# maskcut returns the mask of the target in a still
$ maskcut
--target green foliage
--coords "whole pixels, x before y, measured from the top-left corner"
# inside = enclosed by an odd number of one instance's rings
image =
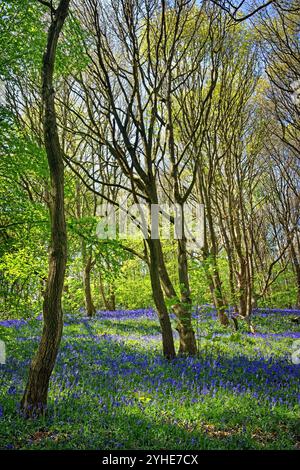
[[[56,76],[66,76],[84,71],[90,65],[90,58],[85,53],[84,43],[88,42],[88,34],[82,27],[78,19],[74,15],[70,14],[68,17],[64,27],[64,32],[60,46],[58,49],[56,61]]]
[[[40,312],[41,306],[41,293],[43,289],[46,276],[47,256],[45,260],[45,251],[44,247],[40,247],[40,252],[38,253],[37,245],[33,248],[31,244],[24,245],[23,247],[19,246],[11,247],[11,251],[4,253],[0,260],[1,283],[0,286],[1,291],[0,314],[0,318],[26,318]]]
[[[49,179],[44,150],[39,147],[31,134],[21,129],[12,113],[1,107],[0,112],[0,239],[0,289],[1,293],[0,310],[0,317],[17,317],[28,316],[40,311],[41,303],[41,294],[46,274],[47,258],[47,243],[49,227],[49,218],[48,211],[40,194],[43,194],[45,182]]]
[[[12,1],[2,2],[1,7],[0,25],[2,45],[0,55],[0,78],[4,78],[16,76],[29,75],[35,82],[40,75],[40,69],[43,51],[46,39],[46,28],[47,18],[44,13],[45,9],[40,3],[34,0],[23,0],[18,2]]]
[[[9,109],[7,104],[0,107],[0,288],[4,301],[0,303],[0,315],[16,317],[40,310],[42,285],[47,272],[48,244],[50,239],[47,190],[49,173],[43,142],[40,114],[40,70],[50,16],[49,9],[35,0],[1,2],[0,78],[8,83],[13,96],[23,102],[19,87],[23,87],[24,97],[29,97],[28,108],[16,104]],[[92,256],[91,287],[96,308],[104,308],[99,282],[100,273],[105,293],[115,293],[117,305],[129,308],[147,307],[153,305],[148,269],[145,262],[124,250],[121,240],[101,240],[96,237],[97,225],[102,221],[93,215],[94,197],[91,192],[85,191],[84,184],[66,167],[65,178],[65,195],[69,245],[68,266],[64,296],[64,308],[69,313],[84,306],[83,272],[87,254]],[[219,98],[227,93],[230,107],[226,108],[227,125],[232,128],[232,118],[239,113],[239,92],[245,79],[248,59],[255,60],[257,38],[251,28],[244,24],[231,25],[222,39],[224,14],[216,14],[209,28],[210,8],[204,8],[199,15],[198,6],[182,12],[174,59],[179,57],[188,44],[187,56],[192,60],[200,45],[199,57],[203,78],[201,87],[187,85],[178,93],[184,93],[192,106],[201,105],[211,84],[210,68],[213,57],[211,53],[212,41],[216,50],[220,47],[221,60],[219,74],[212,98],[213,118],[219,110]],[[72,76],[84,76],[84,71],[91,67],[91,59],[85,51],[95,49],[95,39],[77,14],[75,6],[71,11],[58,45],[55,72],[55,83],[59,120],[68,114],[59,100],[64,100],[65,82]],[[158,65],[158,76],[162,74],[172,53],[172,38],[175,33],[176,9],[171,8],[166,14],[166,37],[160,43],[161,11],[154,11],[147,43],[144,22],[140,29],[140,54],[145,63],[151,58]],[[257,122],[251,121],[251,131],[245,128],[245,154],[256,153],[266,126],[261,105],[261,95],[265,95],[269,85],[266,77],[260,78],[259,87],[254,90],[260,71],[259,62],[250,65],[254,76],[247,82],[246,97],[249,101],[249,113],[256,110]],[[295,277],[290,264],[258,303],[263,306],[290,307],[296,303]],[[209,257],[205,261],[189,259],[189,272],[193,304],[212,303],[207,273],[212,274],[214,266]],[[163,241],[163,250],[167,269],[178,295],[179,291],[176,246],[175,241]],[[238,300],[232,298],[229,283],[229,266],[223,250],[217,256],[217,266],[220,273],[224,298],[231,306]],[[172,107],[176,145],[184,147],[186,124],[181,118],[177,93],[172,95]],[[265,179],[256,188],[254,199],[257,209],[263,200]],[[254,294],[260,293],[265,273],[254,273]],[[59,130],[67,148],[76,146],[78,136],[73,128],[75,139]],[[186,61],[180,61],[179,67],[174,67],[174,74],[186,73]],[[190,181],[190,168],[182,168],[182,179]],[[140,242],[129,242],[133,250],[142,252]],[[215,176],[216,190],[223,177],[222,171]],[[83,206],[82,215],[78,216],[76,208],[79,199]],[[176,300],[166,300],[169,310]],[[76,194],[79,183],[81,195]],[[203,173],[208,171],[204,164]]]
[[[153,305],[153,301],[151,287],[150,279],[147,271],[147,267],[137,259],[132,259],[125,262],[121,270],[119,278],[115,282],[117,302],[120,307],[127,308],[146,308]]]

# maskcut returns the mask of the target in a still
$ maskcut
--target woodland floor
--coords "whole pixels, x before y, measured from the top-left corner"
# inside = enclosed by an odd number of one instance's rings
[[[169,363],[162,357],[159,327],[153,310],[98,312],[96,319],[90,320],[76,316],[66,316],[62,345],[51,383],[48,416],[34,421],[25,420],[19,415],[18,406],[24,387],[30,361],[38,342],[41,329],[41,321],[37,319],[26,321],[0,321],[0,339],[5,341],[7,349],[6,365],[0,365],[0,449],[185,449],[294,449],[300,447],[299,404],[300,365],[292,363],[291,355],[300,344],[299,326],[290,321],[298,312],[261,310],[253,316],[258,333],[254,335],[247,333],[243,325],[238,333],[222,328],[209,308],[203,308],[195,320],[199,349],[199,358],[177,358]]]

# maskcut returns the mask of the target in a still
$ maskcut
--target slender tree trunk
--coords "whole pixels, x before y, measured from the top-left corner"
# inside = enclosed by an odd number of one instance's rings
[[[149,247],[150,253],[150,264],[149,266],[151,283],[154,300],[158,314],[162,335],[163,349],[163,353],[166,358],[171,359],[176,356],[173,336],[171,324],[169,314],[165,302],[160,280],[159,271],[159,257],[158,240],[148,238],[147,242]]]
[[[177,244],[177,267],[179,279],[180,299],[180,303],[173,306],[173,309],[177,317],[177,329],[180,339],[179,354],[195,355],[197,352],[197,345],[191,319],[192,305],[188,273],[188,267],[186,245],[186,240],[184,228],[184,212],[183,208],[184,204],[180,188],[180,175],[178,169],[178,161],[176,158],[176,150],[174,123],[174,118],[172,106],[172,77],[171,68],[168,68],[166,92],[167,128],[168,130],[167,135],[168,149],[171,166],[171,170],[170,175],[172,179],[173,195],[173,200],[179,207],[178,218],[177,222],[181,232]],[[162,263],[163,256],[160,258]]]
[[[215,307],[217,310],[218,319],[223,326],[229,326],[229,321],[228,317],[226,313],[226,302],[224,298],[223,292],[222,283],[217,262],[217,243],[215,231],[211,212],[210,201],[208,196],[205,192],[206,208],[206,214],[208,222],[208,226],[211,240],[211,248],[210,253],[208,249],[208,244],[206,228],[206,223],[205,226],[205,236],[203,252],[205,260],[209,261],[208,262],[208,267],[205,263],[206,269],[206,273],[209,283],[212,287],[212,296]]]
[[[177,329],[179,333],[180,343],[179,352],[192,355],[196,354],[195,349],[196,345],[196,341],[190,338],[186,339],[188,333],[188,337],[193,335],[195,340],[194,331],[191,335],[188,331],[191,327],[191,311],[187,312],[185,307],[178,298],[177,294],[169,276],[168,272],[165,265],[161,244],[159,239],[158,241],[159,261],[159,266],[158,266],[161,283],[166,296],[170,299],[177,302],[172,306],[172,308],[177,319]]]
[[[238,331],[239,327],[237,315],[239,311],[237,304],[237,298],[235,282],[234,258],[233,253],[229,239],[226,233],[225,227],[223,225],[222,230],[225,241],[225,247],[227,254],[229,273],[229,284],[230,290],[231,304],[233,309],[232,316],[233,325],[235,330]]]
[[[113,312],[116,308],[116,302],[114,286],[113,284],[110,284],[108,292],[108,294],[106,295],[104,286],[101,274],[99,276],[99,283],[100,291],[104,305],[107,310],[112,310]]]
[[[82,272],[83,280],[83,285],[85,300],[85,309],[87,317],[94,317],[96,310],[92,299],[91,286],[91,271],[94,263],[92,261],[92,255],[87,252],[86,244],[84,239],[82,239],[81,247],[82,249],[82,264],[83,274]]]
[[[300,262],[296,252],[296,250],[293,242],[292,241],[290,249],[295,273],[297,290],[296,307],[299,308],[300,308]]]
[[[109,305],[109,303],[106,297],[105,290],[101,273],[99,275],[99,286],[101,295],[104,305],[107,310],[110,310]]]
[[[27,385],[21,403],[21,409],[25,415],[33,417],[44,412],[46,408],[49,383],[51,374],[54,367],[61,339],[63,324],[63,316],[61,302],[67,256],[67,240],[64,205],[64,170],[62,150],[59,141],[54,100],[53,77],[57,43],[66,18],[68,14],[69,0],[61,0],[57,9],[52,15],[51,25],[49,29],[46,50],[43,58],[42,77],[42,91],[44,138],[50,174],[50,183],[51,195],[50,208],[51,230],[51,244],[49,258],[49,270],[43,306],[43,314],[44,324],[40,343],[36,354],[31,363]]]
[[[211,189],[211,185],[207,184],[202,174],[201,173],[199,182],[200,200],[205,205],[204,234],[204,245],[202,250],[204,262],[205,273],[208,281],[213,302],[217,312],[218,319],[223,326],[229,326],[229,319],[226,313],[226,301],[223,292],[222,283],[217,262],[217,241],[212,214],[212,202],[210,193]],[[208,238],[208,231],[210,237],[211,245],[211,249],[209,249]],[[212,165],[210,163],[210,174]],[[217,209],[220,210],[220,209],[217,205]]]
[[[247,266],[247,261],[243,256],[239,256],[240,265],[240,269],[237,276],[238,284],[239,305],[238,307],[239,315],[244,319],[248,326],[250,332],[255,334],[255,330],[251,320],[252,308],[252,280],[250,279],[250,275],[249,266]]]
[[[179,239],[177,244],[178,256],[178,272],[181,296],[181,303],[183,314],[178,319],[177,327],[180,337],[180,341],[179,354],[197,355],[197,345],[194,331],[192,325],[192,305],[190,287],[188,275],[188,265],[186,243],[184,232],[182,239]]]
[[[95,315],[96,311],[92,298],[91,287],[91,272],[93,264],[92,261],[92,257],[90,254],[87,258],[84,268],[84,282],[85,302],[86,312],[88,317],[92,317]]]
[[[109,296],[108,300],[109,306],[109,310],[110,310],[114,311],[116,308],[116,299],[115,294],[114,285],[112,282],[109,287]]]
[[[226,306],[222,293],[222,283],[219,274],[218,269],[216,268],[217,270],[213,273],[212,277],[213,293],[213,298],[215,306],[217,310],[218,319],[223,326],[227,326],[229,325],[229,321],[228,317],[226,313]]]
[[[247,315],[247,299],[246,278],[246,272],[244,259],[241,256],[240,261],[240,269],[237,276],[238,285],[239,305],[239,313],[244,319]]]

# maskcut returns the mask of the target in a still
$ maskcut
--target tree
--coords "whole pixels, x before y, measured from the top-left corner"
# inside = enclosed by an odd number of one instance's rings
[[[57,45],[59,37],[68,14],[70,0],[60,0],[59,5],[55,10],[51,3],[45,2],[50,7],[51,21],[48,33],[46,48],[43,59],[42,72],[42,92],[43,114],[44,140],[50,174],[50,198],[51,244],[48,276],[43,306],[43,315],[44,321],[42,334],[38,350],[31,363],[27,385],[21,403],[21,408],[26,416],[34,416],[43,413],[47,404],[47,400],[50,376],[54,367],[61,339],[63,324],[63,316],[61,302],[67,256],[67,240],[64,205],[64,168],[62,151],[59,139],[54,99],[53,78]]]
[[[216,85],[220,44],[225,33],[224,15],[216,8],[206,8],[206,2],[198,10],[192,1],[167,5],[164,1],[138,2],[113,1],[104,8],[98,0],[82,1],[82,8],[78,14],[83,28],[88,36],[84,41],[85,52],[90,60],[90,65],[84,73],[76,75],[70,85],[84,104],[84,110],[77,112],[91,138],[97,142],[99,149],[106,147],[121,170],[129,192],[135,202],[145,201],[149,206],[161,203],[165,191],[168,200],[182,207],[192,193],[196,180],[198,161],[194,159],[191,150],[193,139],[200,134],[199,141],[203,139],[209,119],[212,93]],[[159,298],[158,303],[165,313],[163,294],[172,300],[180,338],[180,353],[195,354],[197,349],[191,318],[192,303],[189,283],[186,233],[177,242],[177,261],[179,284],[179,296],[170,278],[164,260],[164,248],[161,239],[147,240],[150,256],[150,272],[160,277],[151,284],[158,288],[152,295]],[[191,106],[196,81],[202,101],[197,112],[197,118],[191,127],[185,116],[186,108]],[[112,17],[116,26],[109,27]],[[151,262],[155,264],[151,270]]]
[[[228,0],[210,0],[215,4],[221,9],[225,11],[235,22],[241,22],[245,21],[249,19],[258,13],[266,9],[273,4],[276,3],[276,0],[268,0],[259,2],[255,2],[246,0],[242,0],[237,2]]]

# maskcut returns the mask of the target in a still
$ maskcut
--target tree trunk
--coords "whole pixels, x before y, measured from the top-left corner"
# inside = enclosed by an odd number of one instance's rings
[[[116,308],[116,300],[114,286],[113,284],[110,284],[109,289],[109,296],[108,300],[109,310],[110,310],[114,311]]]
[[[206,191],[203,188],[203,197],[205,202],[207,222],[204,226],[204,241],[203,254],[205,271],[210,287],[213,302],[217,312],[218,319],[223,326],[229,326],[229,319],[226,313],[226,302],[223,293],[222,283],[217,262],[217,242],[211,209],[211,203],[210,198]],[[209,230],[211,241],[211,248],[209,252],[208,243],[207,228]]]
[[[166,358],[171,359],[176,356],[173,336],[171,324],[168,311],[166,306],[162,289],[160,281],[159,270],[159,259],[158,240],[149,238],[147,241],[149,247],[150,253],[150,267],[149,265],[151,283],[154,300],[157,309],[162,335],[163,349],[163,353]]]
[[[64,205],[64,170],[62,150],[60,145],[57,127],[54,99],[53,80],[53,73],[58,39],[68,13],[69,0],[61,0],[56,11],[52,13],[52,19],[48,34],[46,49],[43,59],[42,76],[42,92],[44,139],[50,173],[50,183],[51,195],[50,208],[51,230],[51,243],[49,257],[49,270],[43,306],[43,316],[44,322],[41,340],[36,354],[31,363],[27,385],[21,403],[21,409],[26,417],[32,417],[42,414],[46,410],[49,383],[51,374],[55,364],[63,328],[63,317],[61,303],[67,255],[67,240]]]
[[[179,334],[180,342],[179,353],[183,353],[192,355],[196,354],[197,347],[194,332],[192,328],[191,321],[191,312],[186,310],[184,304],[180,302],[177,295],[174,287],[172,283],[165,265],[161,244],[159,240],[157,240],[158,244],[159,256],[159,274],[162,285],[166,296],[170,299],[176,302],[172,307],[177,319],[177,330]]]
[[[206,253],[204,253],[205,266],[205,270],[206,276],[209,282],[212,299],[215,307],[217,311],[217,315],[221,325],[228,327],[229,323],[229,319],[226,313],[226,304],[223,297],[222,290],[222,282],[220,278],[219,271],[217,264],[217,261],[213,255],[210,255],[210,259]],[[209,263],[209,266],[206,264]],[[211,268],[212,274],[210,271]]]
[[[188,275],[188,265],[186,245],[186,241],[183,227],[183,232],[182,239],[179,239],[177,243],[178,257],[178,272],[180,288],[182,313],[178,318],[177,330],[179,331],[180,338],[179,354],[196,355],[197,353],[197,345],[194,331],[192,325],[192,305],[190,287]]]
[[[226,327],[229,325],[229,319],[226,313],[226,305],[223,298],[222,291],[222,285],[221,280],[219,274],[219,272],[215,272],[212,277],[213,293],[213,300],[217,311],[217,315],[219,320],[221,324],[222,325]]]
[[[100,291],[104,305],[107,310],[112,310],[113,312],[116,308],[116,301],[115,294],[114,285],[110,284],[108,292],[106,296],[105,289],[102,278],[101,273],[100,272],[99,279],[99,283]]]
[[[295,273],[297,290],[296,305],[297,308],[300,308],[300,264],[296,250],[294,245],[292,241],[290,249],[291,251],[291,255],[293,263]]]
[[[211,266],[212,270],[212,274],[210,276],[210,271],[208,268],[207,273],[212,280],[211,284],[213,288],[212,294],[214,303],[217,310],[218,317],[221,325],[225,326],[229,326],[229,320],[226,314],[226,303],[224,299],[222,286],[222,282],[220,276],[217,260],[217,240],[209,198],[205,192],[206,198],[206,211],[212,247],[211,246],[211,251],[209,254],[209,262]],[[208,257],[207,239],[205,242],[205,246],[204,248]]]
[[[88,317],[92,317],[95,315],[96,311],[95,307],[93,303],[91,289],[91,270],[93,266],[92,260],[92,256],[90,254],[87,258],[86,263],[84,267],[84,282],[85,302],[86,312]]]
[[[255,329],[253,325],[251,320],[252,308],[252,289],[249,268],[247,261],[244,257],[240,256],[239,258],[240,264],[240,270],[238,274],[237,272],[238,288],[239,302],[238,309],[239,315],[244,319],[247,324],[248,328],[251,333],[255,333]]]
[[[104,286],[101,273],[99,273],[99,286],[101,295],[104,305],[107,310],[110,310],[108,301],[106,297]]]

